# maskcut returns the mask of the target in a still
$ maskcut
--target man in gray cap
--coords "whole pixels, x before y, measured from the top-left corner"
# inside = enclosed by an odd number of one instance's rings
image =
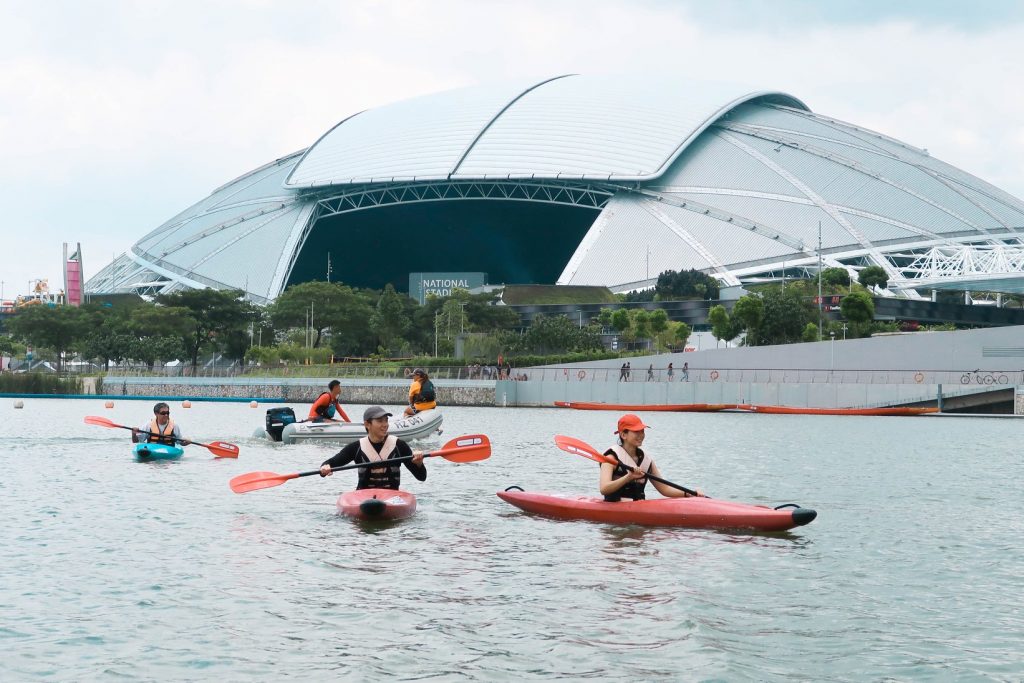
[[[373,488],[398,490],[400,486],[401,464],[405,465],[417,480],[424,481],[428,475],[423,461],[424,451],[413,451],[406,442],[388,433],[390,413],[380,406],[371,406],[364,411],[363,420],[367,435],[355,442],[348,444],[340,451],[321,465],[320,472],[322,477],[332,475],[332,468],[339,467],[352,463],[380,463],[380,466],[359,467],[357,490]]]

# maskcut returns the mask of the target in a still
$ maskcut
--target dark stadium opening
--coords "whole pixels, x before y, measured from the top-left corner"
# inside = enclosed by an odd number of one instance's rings
[[[331,280],[354,286],[381,289],[390,281],[398,291],[408,292],[408,277],[410,272],[486,272],[490,283],[521,284],[553,284],[600,212],[596,209],[534,202],[493,200],[461,200],[444,202],[423,202],[350,212],[321,219],[313,227],[291,273],[288,284],[326,279],[327,255],[330,251],[332,268]]]

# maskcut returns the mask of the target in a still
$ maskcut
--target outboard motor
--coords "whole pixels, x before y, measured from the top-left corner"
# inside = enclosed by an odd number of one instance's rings
[[[266,431],[274,442],[280,442],[282,439],[282,432],[285,425],[295,423],[296,419],[293,409],[289,407],[276,407],[267,410],[266,413],[265,423]]]

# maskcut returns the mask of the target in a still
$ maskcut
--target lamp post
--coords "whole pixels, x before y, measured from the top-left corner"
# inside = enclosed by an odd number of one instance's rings
[[[831,353],[830,366],[830,379],[832,373],[834,370],[834,346],[835,334],[834,330],[830,332],[830,349]]]
[[[438,356],[438,344],[439,328],[440,310],[435,315],[435,358],[439,357]]]

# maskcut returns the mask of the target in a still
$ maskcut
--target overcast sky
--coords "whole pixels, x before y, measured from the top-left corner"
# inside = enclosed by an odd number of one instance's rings
[[[342,118],[364,109],[430,92],[499,80],[548,77],[556,74],[654,71],[703,80],[738,82],[794,94],[814,110],[894,136],[1024,198],[1024,3],[979,0],[827,1],[518,0],[507,2],[445,0],[380,2],[233,0],[105,1],[0,0],[0,278],[5,299],[27,291],[30,279],[47,278],[55,289],[61,286],[61,243],[82,242],[87,278],[146,233],[232,178],[311,143]]]

